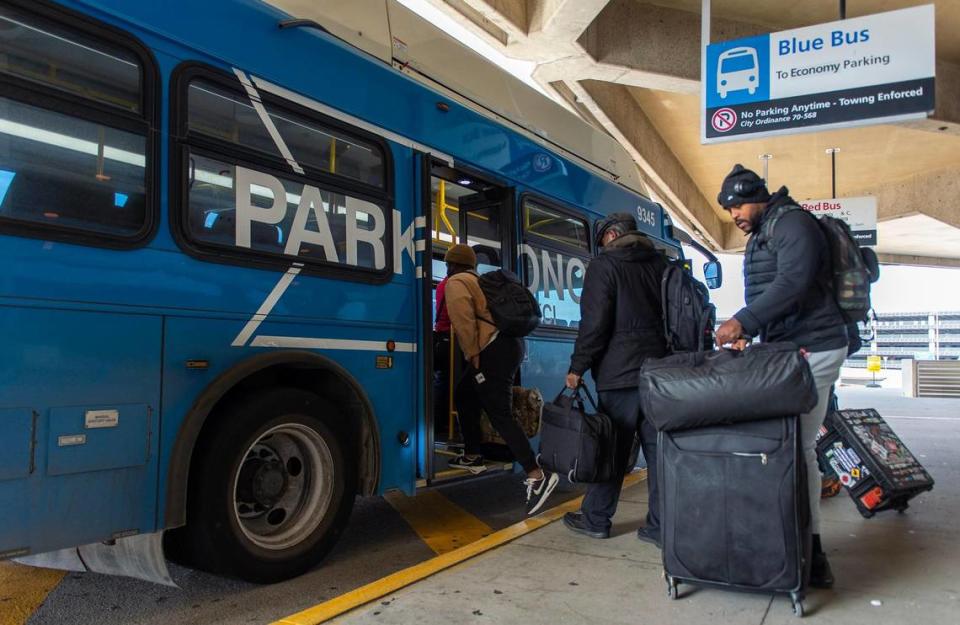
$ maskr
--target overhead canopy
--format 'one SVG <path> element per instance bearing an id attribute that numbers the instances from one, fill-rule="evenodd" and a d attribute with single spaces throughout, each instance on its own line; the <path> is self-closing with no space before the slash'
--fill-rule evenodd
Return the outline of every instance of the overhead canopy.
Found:
<path id="1" fill-rule="evenodd" d="M 564 107 L 503 70 L 394 0 L 269 0 L 270 4 L 297 18 L 314 20 L 336 36 L 386 63 L 392 64 L 411 77 L 444 92 L 483 114 L 505 120 L 527 134 L 608 175 L 619 183 L 647 196 L 647 190 L 631 157 L 626 150 L 604 131 L 589 124 Z"/>
<path id="2" fill-rule="evenodd" d="M 960 266 L 960 74 L 960 2 L 936 0 L 936 111 L 928 120 L 741 141 L 705 146 L 700 144 L 700 0 L 531 0 L 515 3 L 496 0 L 428 0 L 511 57 L 537 62 L 534 79 L 553 89 L 588 120 L 615 136 L 635 159 L 652 194 L 714 250 L 738 251 L 744 247 L 744 238 L 715 200 L 720 181 L 735 162 L 762 171 L 761 154 L 769 154 L 770 186 L 786 185 L 798 200 L 831 198 L 831 163 L 826 148 L 837 148 L 837 196 L 877 196 L 880 223 L 878 252 L 885 261 L 908 264 Z M 837 20 L 837 2 L 798 2 L 794 0 L 712 0 L 711 41 L 723 41 Z M 914 6 L 919 0 L 864 0 L 848 4 L 848 18 Z"/>

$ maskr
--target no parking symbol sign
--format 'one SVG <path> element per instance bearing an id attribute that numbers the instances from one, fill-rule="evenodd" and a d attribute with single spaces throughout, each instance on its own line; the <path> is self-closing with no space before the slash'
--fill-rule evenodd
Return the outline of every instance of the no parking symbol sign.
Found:
<path id="1" fill-rule="evenodd" d="M 721 108 L 714 112 L 711 119 L 711 123 L 714 129 L 718 132 L 728 132 L 736 126 L 738 117 L 736 112 L 730 108 Z"/>

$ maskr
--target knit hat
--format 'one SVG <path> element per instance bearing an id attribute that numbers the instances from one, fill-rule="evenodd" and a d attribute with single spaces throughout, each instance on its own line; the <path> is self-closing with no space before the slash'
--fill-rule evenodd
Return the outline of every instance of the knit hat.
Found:
<path id="1" fill-rule="evenodd" d="M 612 227 L 619 225 L 625 226 L 627 231 L 632 231 L 637 229 L 637 225 L 635 217 L 631 213 L 625 212 L 617 212 L 609 215 L 597 223 L 596 230 L 596 236 L 595 240 L 597 247 L 601 247 L 604 234 Z"/>
<path id="2" fill-rule="evenodd" d="M 724 180 L 717 198 L 720 205 L 725 209 L 748 203 L 766 203 L 771 197 L 766 186 L 766 181 L 751 170 L 747 169 L 740 164 L 736 164 Z"/>
<path id="3" fill-rule="evenodd" d="M 444 258 L 444 262 L 476 268 L 477 262 L 476 252 L 470 246 L 463 244 L 457 244 L 450 247 L 445 254 Z"/>

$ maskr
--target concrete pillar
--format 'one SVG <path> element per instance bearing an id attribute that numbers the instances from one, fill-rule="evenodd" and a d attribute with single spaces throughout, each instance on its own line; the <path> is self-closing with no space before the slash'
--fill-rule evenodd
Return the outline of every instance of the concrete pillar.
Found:
<path id="1" fill-rule="evenodd" d="M 914 359 L 901 359 L 902 388 L 904 396 L 913 398 L 917 397 L 916 362 Z"/>

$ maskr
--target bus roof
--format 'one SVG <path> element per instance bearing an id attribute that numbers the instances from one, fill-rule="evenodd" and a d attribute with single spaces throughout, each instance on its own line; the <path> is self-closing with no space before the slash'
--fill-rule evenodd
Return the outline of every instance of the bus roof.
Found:
<path id="1" fill-rule="evenodd" d="M 429 87 L 440 90 L 481 114 L 501 122 L 508 121 L 529 137 L 603 173 L 609 178 L 638 194 L 648 195 L 636 165 L 626 150 L 613 138 L 592 126 L 565 108 L 500 68 L 394 0 L 264 0 L 295 18 L 313 20 L 337 37 L 394 67 Z"/>

